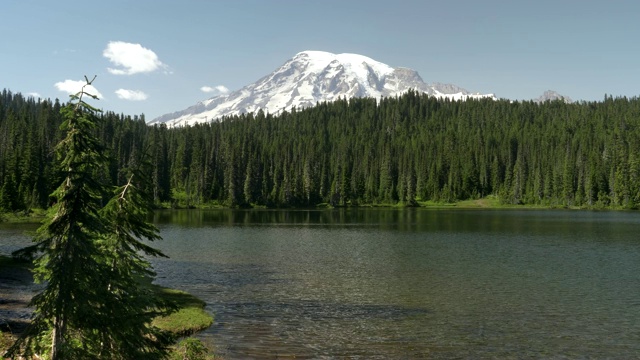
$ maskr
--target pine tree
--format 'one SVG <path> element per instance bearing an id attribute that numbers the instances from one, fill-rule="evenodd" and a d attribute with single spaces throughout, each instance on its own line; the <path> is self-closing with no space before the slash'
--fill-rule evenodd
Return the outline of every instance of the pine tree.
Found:
<path id="1" fill-rule="evenodd" d="M 33 298 L 31 305 L 36 308 L 30 326 L 9 350 L 8 356 L 46 356 L 53 360 L 62 359 L 98 358 L 105 359 L 154 358 L 164 356 L 166 343 L 161 333 L 149 327 L 151 317 L 163 306 L 139 286 L 140 278 L 153 276 L 149 264 L 139 255 L 139 251 L 155 257 L 162 254 L 139 242 L 138 238 L 158 239 L 157 230 L 145 222 L 147 207 L 132 181 L 118 191 L 117 197 L 103 209 L 102 204 L 108 189 L 96 179 L 108 161 L 96 135 L 97 109 L 87 103 L 83 97 L 98 98 L 84 91 L 93 81 L 86 78 L 87 83 L 78 94 L 71 96 L 71 102 L 62 109 L 64 121 L 61 126 L 67 136 L 56 146 L 65 178 L 52 195 L 56 202 L 34 239 L 36 244 L 20 251 L 19 256 L 34 256 L 34 279 L 46 283 L 44 290 Z"/>
<path id="2" fill-rule="evenodd" d="M 17 211 L 21 209 L 21 205 L 18 196 L 18 191 L 15 183 L 12 176 L 7 176 L 5 180 L 0 188 L 0 212 L 4 211 L 9 212 L 13 212 Z"/>
<path id="3" fill-rule="evenodd" d="M 108 223 L 110 231 L 101 241 L 102 249 L 106 255 L 106 265 L 110 266 L 109 279 L 103 301 L 105 310 L 99 312 L 100 320 L 100 332 L 97 337 L 100 345 L 99 358 L 128 359 L 155 359 L 165 356 L 169 338 L 167 334 L 149 325 L 155 316 L 166 313 L 171 307 L 155 297 L 151 289 L 143 285 L 151 282 L 155 276 L 150 263 L 143 256 L 165 256 L 163 253 L 143 243 L 138 239 L 156 240 L 160 239 L 157 228 L 147 222 L 151 201 L 142 184 L 145 178 L 140 171 L 133 169 L 126 185 L 115 189 L 115 196 L 102 210 L 100 214 Z"/>

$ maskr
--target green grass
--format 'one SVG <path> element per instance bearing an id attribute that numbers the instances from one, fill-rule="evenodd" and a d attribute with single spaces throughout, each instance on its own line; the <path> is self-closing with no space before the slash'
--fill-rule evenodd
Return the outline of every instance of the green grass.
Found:
<path id="1" fill-rule="evenodd" d="M 0 213 L 0 222 L 15 223 L 40 223 L 44 218 L 46 214 L 46 210 L 40 209 L 34 209 L 27 212 L 22 212 L 16 213 L 8 212 Z"/>
<path id="2" fill-rule="evenodd" d="M 221 359 L 212 352 L 212 346 L 204 344 L 201 340 L 191 337 L 180 340 L 173 348 L 169 356 L 169 360 L 204 360 Z"/>
<path id="3" fill-rule="evenodd" d="M 456 207 L 469 208 L 500 208 L 505 206 L 499 202 L 498 198 L 494 196 L 484 197 L 484 198 L 470 200 L 458 201 L 452 205 Z"/>
<path id="4" fill-rule="evenodd" d="M 157 285 L 151 285 L 159 296 L 166 301 L 174 303 L 178 306 L 178 310 L 170 315 L 158 317 L 151 324 L 178 337 L 183 337 L 192 335 L 207 328 L 213 324 L 213 317 L 204 310 L 205 302 L 194 296 L 183 291 L 161 287 Z M 181 360 L 185 359 L 194 360 L 205 360 L 217 358 L 211 353 L 211 349 L 205 345 L 198 339 L 187 337 L 173 346 L 169 357 L 170 359 Z"/>
<path id="5" fill-rule="evenodd" d="M 419 205 L 424 208 L 445 209 L 457 208 L 464 209 L 552 209 L 556 207 L 548 205 L 523 204 L 525 205 L 509 204 L 503 204 L 496 195 L 490 195 L 483 198 L 464 200 L 453 202 L 438 202 L 430 200 L 428 201 L 418 201 Z"/>
<path id="6" fill-rule="evenodd" d="M 163 330 L 168 331 L 177 336 L 187 336 L 203 330 L 212 325 L 213 321 L 213 316 L 206 312 L 204 308 L 206 304 L 201 300 L 194 296 L 183 291 L 165 288 L 155 285 L 153 285 L 158 295 L 165 300 L 174 303 L 178 306 L 178 310 L 171 314 L 154 319 L 153 325 Z"/>

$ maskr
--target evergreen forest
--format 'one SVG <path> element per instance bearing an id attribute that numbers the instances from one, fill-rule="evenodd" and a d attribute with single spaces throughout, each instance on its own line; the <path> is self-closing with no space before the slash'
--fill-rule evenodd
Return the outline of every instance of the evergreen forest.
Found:
<path id="1" fill-rule="evenodd" d="M 136 167 L 143 154 L 150 161 L 148 190 L 157 206 L 189 207 L 220 205 L 232 207 L 308 207 L 324 204 L 336 206 L 389 205 L 417 206 L 424 202 L 447 203 L 490 196 L 498 198 L 501 203 L 564 207 L 634 209 L 640 207 L 640 99 L 605 96 L 602 101 L 569 103 L 550 101 L 543 103 L 489 99 L 458 101 L 439 99 L 415 92 L 398 97 L 378 99 L 364 98 L 321 103 L 312 108 L 273 115 L 262 113 L 228 117 L 219 122 L 179 128 L 146 125 L 144 115 L 131 116 L 107 111 L 101 113 L 96 135 L 105 147 L 110 162 L 99 176 L 105 184 L 126 184 L 127 168 Z M 63 179 L 63 172 L 56 166 L 54 146 L 63 138 L 61 109 L 66 105 L 56 100 L 38 100 L 5 90 L 0 93 L 0 211 L 19 212 L 53 205 L 49 195 Z"/>

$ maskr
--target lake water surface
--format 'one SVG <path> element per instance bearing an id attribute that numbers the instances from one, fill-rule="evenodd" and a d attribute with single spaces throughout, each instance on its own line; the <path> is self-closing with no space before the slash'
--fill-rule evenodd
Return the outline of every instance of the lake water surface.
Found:
<path id="1" fill-rule="evenodd" d="M 189 291 L 204 299 L 215 316 L 215 324 L 201 336 L 213 342 L 224 358 L 357 358 L 366 359 L 473 358 L 640 358 L 640 212 L 445 210 L 409 209 L 316 210 L 312 211 L 222 210 L 158 212 L 155 219 L 165 240 L 156 244 L 172 258 L 155 261 L 159 283 Z"/>
<path id="2" fill-rule="evenodd" d="M 171 258 L 154 260 L 160 284 L 189 291 L 207 301 L 207 309 L 215 314 L 215 324 L 199 336 L 216 345 L 218 353 L 227 359 L 265 358 L 448 359 L 501 359 L 556 358 L 565 359 L 640 358 L 640 212 L 390 209 L 318 210 L 314 211 L 228 210 L 159 211 L 154 218 L 164 240 L 155 244 Z M 7 253 L 29 243 L 23 225 L 0 226 L 0 253 Z"/>

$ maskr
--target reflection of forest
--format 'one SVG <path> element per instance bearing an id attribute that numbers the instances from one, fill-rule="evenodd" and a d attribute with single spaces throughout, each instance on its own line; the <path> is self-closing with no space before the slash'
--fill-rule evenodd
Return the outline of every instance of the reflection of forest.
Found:
<path id="1" fill-rule="evenodd" d="M 380 229 L 398 230 L 407 229 L 426 229 L 434 224 L 444 225 L 439 219 L 438 211 L 427 209 L 417 209 L 359 208 L 343 209 L 301 210 L 261 210 L 257 209 L 243 210 L 224 209 L 206 210 L 160 210 L 155 213 L 154 222 L 178 224 L 187 226 L 192 225 L 212 225 L 216 226 L 231 225 L 256 225 L 333 226 L 355 226 L 376 227 Z"/>

